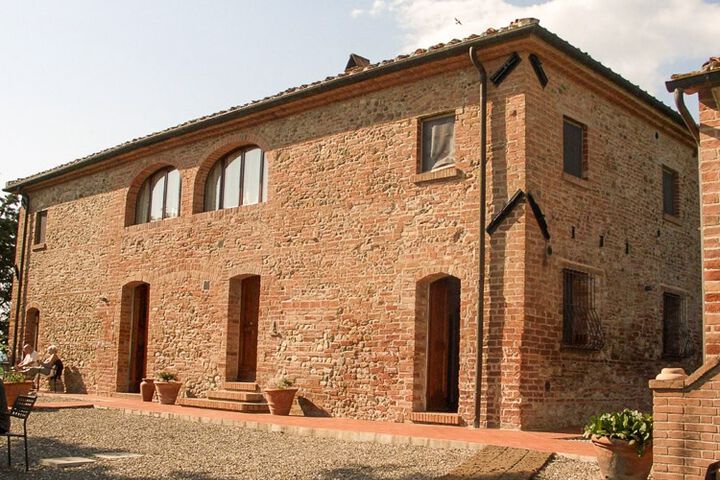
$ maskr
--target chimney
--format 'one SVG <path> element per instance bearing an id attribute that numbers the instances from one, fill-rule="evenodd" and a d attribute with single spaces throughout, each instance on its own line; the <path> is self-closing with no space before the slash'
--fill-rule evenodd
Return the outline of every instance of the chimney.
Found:
<path id="1" fill-rule="evenodd" d="M 368 66 L 370 63 L 369 59 L 353 53 L 351 53 L 348 61 L 345 68 L 345 72 L 351 71 L 358 68 L 362 68 Z"/>

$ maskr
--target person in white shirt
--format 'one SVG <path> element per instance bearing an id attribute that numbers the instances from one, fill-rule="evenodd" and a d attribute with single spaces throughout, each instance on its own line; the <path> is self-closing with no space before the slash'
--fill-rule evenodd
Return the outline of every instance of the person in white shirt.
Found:
<path id="1" fill-rule="evenodd" d="M 39 353 L 29 344 L 25 344 L 23 347 L 23 352 L 24 356 L 21 362 L 18 363 L 18 368 L 23 369 L 34 367 L 38 366 L 39 362 Z"/>

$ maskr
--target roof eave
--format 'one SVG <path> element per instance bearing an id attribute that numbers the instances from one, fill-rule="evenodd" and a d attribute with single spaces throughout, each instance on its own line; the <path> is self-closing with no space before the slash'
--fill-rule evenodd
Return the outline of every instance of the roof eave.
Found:
<path id="1" fill-rule="evenodd" d="M 708 72 L 703 72 L 693 73 L 686 75 L 679 76 L 666 82 L 665 84 L 668 92 L 674 92 L 677 88 L 688 94 L 695 94 L 702 86 L 714 87 L 720 85 L 720 70 L 713 70 Z"/>
<path id="2" fill-rule="evenodd" d="M 90 156 L 85 159 L 72 164 L 22 179 L 8 182 L 3 190 L 7 192 L 18 193 L 30 186 L 80 170 L 109 159 L 180 136 L 267 110 L 331 90 L 343 87 L 423 64 L 466 53 L 469 46 L 486 47 L 536 34 L 540 38 L 585 66 L 618 84 L 625 90 L 661 112 L 670 119 L 684 128 L 683 120 L 677 112 L 577 48 L 536 23 L 530 24 L 467 40 L 416 56 L 411 56 L 350 75 L 339 77 L 316 85 L 258 102 L 204 119 L 117 146 Z"/>

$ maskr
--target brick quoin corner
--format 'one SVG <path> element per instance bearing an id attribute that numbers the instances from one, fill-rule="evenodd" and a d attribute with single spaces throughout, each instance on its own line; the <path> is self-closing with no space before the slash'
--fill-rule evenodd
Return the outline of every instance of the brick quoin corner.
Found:
<path id="1" fill-rule="evenodd" d="M 679 91 L 681 95 L 699 94 L 699 126 L 695 126 L 695 119 L 689 118 L 689 129 L 696 128 L 698 135 L 702 241 L 704 364 L 689 376 L 672 380 L 656 380 L 649 382 L 653 392 L 654 428 L 654 460 L 653 475 L 656 480 L 699 480 L 707 478 L 708 471 L 716 473 L 720 454 L 720 110 L 720 59 L 712 58 L 699 71 L 674 76 L 666 84 L 669 91 Z"/>
<path id="2" fill-rule="evenodd" d="M 18 346 L 37 335 L 40 349 L 56 344 L 66 365 L 65 386 L 69 391 L 105 394 L 129 390 L 130 346 L 137 339 L 130 320 L 139 305 L 129 293 L 147 284 L 147 340 L 144 344 L 147 376 L 164 369 L 177 372 L 183 384 L 182 397 L 201 397 L 240 376 L 237 364 L 241 320 L 236 310 L 246 279 L 259 276 L 255 381 L 263 387 L 280 373 L 295 379 L 304 403 L 331 416 L 401 422 L 429 409 L 429 340 L 430 297 L 441 291 L 459 295 L 457 378 L 449 379 L 457 388 L 457 414 L 461 425 L 473 424 L 479 271 L 479 149 L 487 150 L 488 221 L 501 211 L 518 190 L 530 194 L 543 214 L 550 237 L 547 241 L 528 200 L 518 202 L 487 237 L 480 424 L 487 427 L 541 429 L 578 425 L 599 411 L 629 407 L 650 409 L 651 395 L 646 383 L 663 367 L 663 294 L 681 295 L 691 353 L 673 364 L 693 371 L 701 362 L 701 323 L 698 171 L 694 142 L 678 115 L 533 21 L 521 21 L 499 31 L 415 52 L 386 63 L 356 67 L 334 78 L 188 123 L 7 185 L 7 189 L 29 196 L 28 240 L 17 251 L 26 253 L 19 318 L 11 318 L 11 333 L 18 324 Z M 206 180 L 213 165 L 227 153 L 249 145 L 263 149 L 268 166 L 267 202 L 203 212 Z M 593 277 L 592 315 L 599 323 L 600 349 L 571 348 L 563 343 L 563 275 L 569 269 Z M 167 166 L 179 170 L 182 185 L 179 217 L 134 225 L 140 186 L 154 173 Z M 454 118 L 454 165 L 425 174 L 419 170 L 423 120 L 442 114 Z M 478 75 L 467 54 L 472 44 L 491 76 L 516 52 L 521 61 L 497 85 L 488 81 L 487 146 L 480 146 L 480 92 Z M 566 118 L 584 125 L 585 176 L 577 178 L 563 172 L 563 129 Z M 663 215 L 663 167 L 677 172 L 679 215 L 670 219 Z M 43 243 L 35 244 L 38 212 L 47 212 Z M 548 83 L 543 85 L 530 57 L 540 58 Z"/>

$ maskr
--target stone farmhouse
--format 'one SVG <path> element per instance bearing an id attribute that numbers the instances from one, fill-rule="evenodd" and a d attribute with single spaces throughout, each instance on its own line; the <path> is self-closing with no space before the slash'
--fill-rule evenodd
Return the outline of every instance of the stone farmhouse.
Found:
<path id="1" fill-rule="evenodd" d="M 99 394 L 135 393 L 142 378 L 163 370 L 175 371 L 183 383 L 182 404 L 251 411 L 263 409 L 246 394 L 223 389 L 259 389 L 281 374 L 295 380 L 304 414 L 531 429 L 576 425 L 601 409 L 651 406 L 647 381 L 669 364 L 693 370 L 701 361 L 701 284 L 698 175 L 695 141 L 676 112 L 529 18 L 504 27 L 375 64 L 352 54 L 344 73 L 139 138 L 6 185 L 6 191 L 23 194 L 11 344 L 57 345 L 66 364 L 65 388 Z"/>

